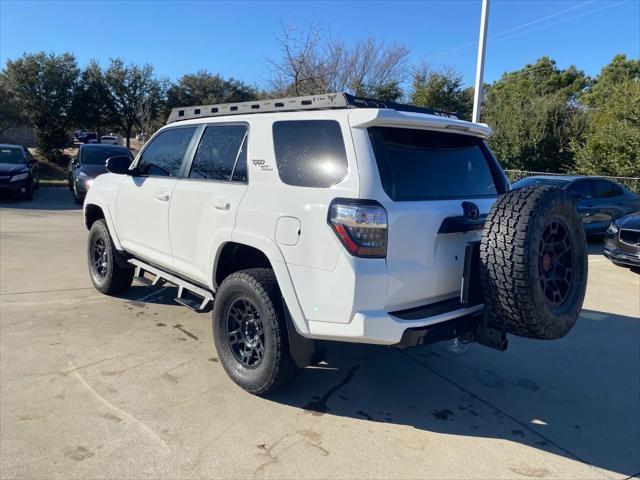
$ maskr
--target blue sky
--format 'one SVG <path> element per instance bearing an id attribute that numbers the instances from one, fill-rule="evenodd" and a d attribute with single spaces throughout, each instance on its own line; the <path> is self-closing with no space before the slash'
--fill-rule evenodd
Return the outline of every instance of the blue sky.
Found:
<path id="1" fill-rule="evenodd" d="M 106 66 L 110 57 L 121 57 L 127 61 L 153 64 L 158 75 L 174 79 L 183 74 L 203 69 L 259 85 L 266 85 L 270 77 L 269 59 L 278 56 L 277 34 L 282 23 L 301 26 L 313 24 L 321 27 L 326 34 L 352 41 L 372 35 L 388 43 L 401 42 L 411 49 L 408 67 L 424 61 L 436 67 L 450 66 L 462 73 L 467 85 L 474 81 L 481 0 L 391 2 L 387 1 L 333 2 L 329 1 L 287 2 L 145 1 L 34 1 L 0 0 L 0 60 L 2 64 L 27 52 L 46 51 L 74 53 L 81 66 L 93 57 Z M 562 68 L 572 64 L 594 76 L 618 52 L 633 58 L 640 58 L 640 0 L 586 1 L 536 0 L 492 0 L 489 21 L 489 40 L 486 60 L 485 81 L 493 81 L 504 72 L 519 68 L 543 55 L 551 56 Z"/>

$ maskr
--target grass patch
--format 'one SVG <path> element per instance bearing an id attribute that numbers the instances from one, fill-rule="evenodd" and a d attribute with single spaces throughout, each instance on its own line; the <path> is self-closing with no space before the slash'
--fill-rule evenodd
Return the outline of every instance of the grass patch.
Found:
<path id="1" fill-rule="evenodd" d="M 29 150 L 37 160 L 39 164 L 39 175 L 41 185 L 52 186 L 65 186 L 68 180 L 68 161 L 76 154 L 77 150 L 76 148 L 64 149 L 64 165 L 62 165 L 58 162 L 54 162 L 45 157 L 35 148 L 30 148 Z"/>

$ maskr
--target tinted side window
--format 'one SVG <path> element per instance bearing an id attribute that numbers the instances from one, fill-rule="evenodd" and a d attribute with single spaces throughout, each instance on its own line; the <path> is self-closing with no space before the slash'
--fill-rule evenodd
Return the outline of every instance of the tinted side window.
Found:
<path id="1" fill-rule="evenodd" d="M 189 175 L 190 178 L 206 179 L 227 181 L 231 179 L 233 171 L 247 132 L 247 127 L 243 125 L 220 125 L 218 126 L 208 126 L 204 132 L 194 158 Z"/>
<path id="2" fill-rule="evenodd" d="M 622 190 L 619 186 L 607 181 L 601 180 L 595 181 L 595 186 L 596 196 L 602 198 L 609 198 L 624 194 Z"/>
<path id="3" fill-rule="evenodd" d="M 573 183 L 567 187 L 567 192 L 571 194 L 575 198 L 592 198 L 591 182 L 583 180 L 584 181 L 578 181 Z"/>
<path id="4" fill-rule="evenodd" d="M 273 124 L 273 136 L 276 160 L 279 177 L 286 184 L 297 186 L 326 188 L 335 185 L 344 179 L 347 173 L 348 165 L 344 143 L 339 123 L 331 120 L 306 120 L 302 121 L 278 121 Z"/>
<path id="5" fill-rule="evenodd" d="M 195 127 L 176 128 L 164 131 L 157 135 L 145 149 L 142 153 L 137 165 L 137 169 L 141 175 L 162 176 L 178 176 L 186 152 L 193 135 L 196 129 Z"/>

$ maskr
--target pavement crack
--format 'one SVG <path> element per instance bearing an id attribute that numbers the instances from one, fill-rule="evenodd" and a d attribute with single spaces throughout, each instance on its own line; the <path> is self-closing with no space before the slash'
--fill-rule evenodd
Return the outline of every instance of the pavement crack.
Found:
<path id="1" fill-rule="evenodd" d="M 314 415 L 322 415 L 328 411 L 327 402 L 334 393 L 341 388 L 350 383 L 354 376 L 355 372 L 360 366 L 359 364 L 352 367 L 347 373 L 344 379 L 338 384 L 328 390 L 323 396 L 316 400 L 312 399 L 308 404 L 303 407 L 306 410 L 310 412 Z"/>
<path id="2" fill-rule="evenodd" d="M 105 362 L 106 361 L 112 360 L 119 356 L 120 355 L 116 355 L 111 357 L 106 358 L 93 362 L 76 367 L 73 368 L 69 370 L 58 372 L 67 375 L 78 370 Z"/>
<path id="3" fill-rule="evenodd" d="M 79 287 L 75 288 L 58 289 L 42 290 L 31 291 L 15 292 L 10 292 L 0 293 L 0 296 L 16 295 L 29 294 L 43 293 L 58 292 L 74 291 L 83 290 L 93 290 L 95 287 Z"/>

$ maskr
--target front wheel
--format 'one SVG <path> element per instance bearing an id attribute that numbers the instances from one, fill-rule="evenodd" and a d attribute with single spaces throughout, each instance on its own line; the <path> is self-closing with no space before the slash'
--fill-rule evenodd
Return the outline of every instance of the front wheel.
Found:
<path id="1" fill-rule="evenodd" d="M 105 221 L 101 219 L 93 223 L 89 232 L 87 251 L 88 263 L 91 279 L 96 289 L 102 293 L 110 295 L 119 293 L 127 289 L 132 283 L 135 268 L 121 265 L 126 262 L 122 259 L 118 258 L 121 254 L 115 249 Z"/>
<path id="2" fill-rule="evenodd" d="M 216 293 L 212 318 L 214 342 L 221 362 L 226 372 L 233 381 L 248 392 L 258 395 L 265 395 L 274 391 L 292 380 L 299 370 L 290 354 L 283 301 L 273 271 L 269 269 L 257 268 L 237 272 L 226 278 Z"/>
<path id="3" fill-rule="evenodd" d="M 82 205 L 84 200 L 84 197 L 83 197 L 79 194 L 76 182 L 74 182 L 74 184 L 72 192 L 74 197 L 74 201 L 76 205 Z"/>
<path id="4" fill-rule="evenodd" d="M 34 196 L 34 185 L 32 179 L 29 179 L 29 181 L 25 188 L 25 192 L 22 195 L 24 200 L 30 201 L 33 200 Z"/>

